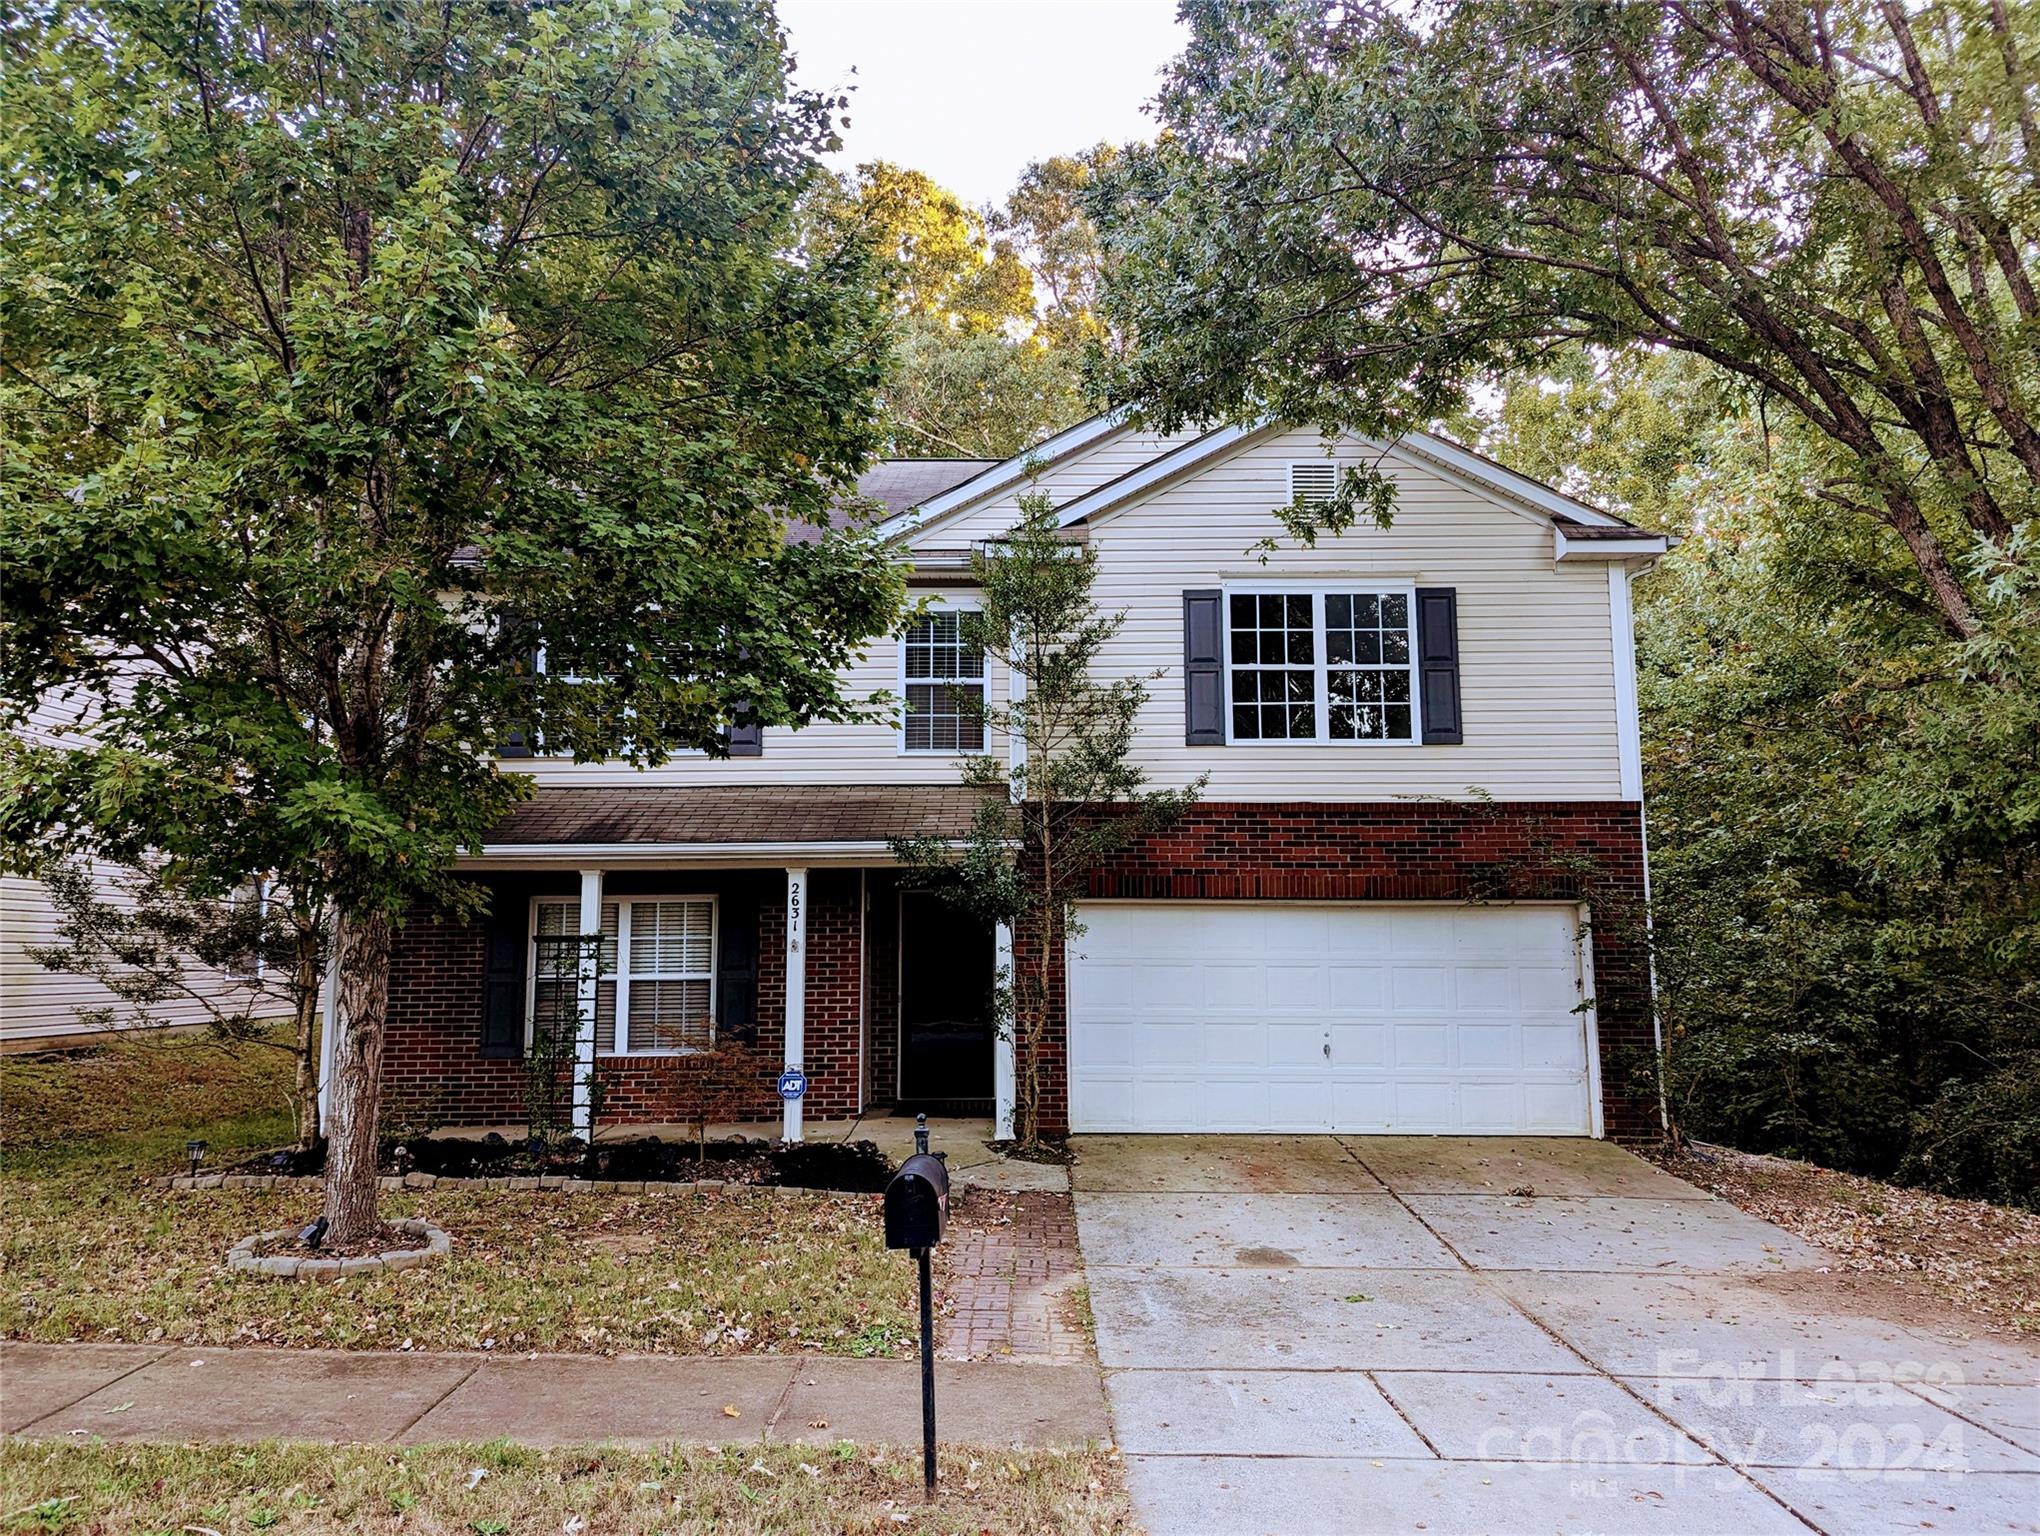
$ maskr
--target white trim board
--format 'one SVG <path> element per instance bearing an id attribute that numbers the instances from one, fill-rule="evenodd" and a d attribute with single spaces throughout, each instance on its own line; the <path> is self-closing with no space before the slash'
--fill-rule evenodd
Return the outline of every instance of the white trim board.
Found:
<path id="1" fill-rule="evenodd" d="M 1130 427 L 1125 410 L 1113 410 L 1093 416 L 1045 439 L 912 508 L 889 517 L 875 526 L 874 532 L 880 539 L 905 538 L 910 544 L 958 512 L 1013 487 L 1038 468 L 1044 468 L 1091 447 Z"/>

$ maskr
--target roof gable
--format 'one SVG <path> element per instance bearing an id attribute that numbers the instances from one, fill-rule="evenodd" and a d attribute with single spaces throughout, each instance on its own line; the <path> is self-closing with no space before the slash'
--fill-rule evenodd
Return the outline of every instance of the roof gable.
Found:
<path id="1" fill-rule="evenodd" d="M 1446 439 L 1414 431 L 1390 444 L 1355 435 L 1354 439 L 1382 457 L 1410 460 L 1512 510 L 1532 515 L 1542 523 L 1561 518 L 1586 527 L 1631 528 L 1624 520 L 1573 498 Z M 1101 517 L 1164 484 L 1216 461 L 1281 428 L 1280 424 L 1265 419 L 1255 425 L 1225 425 L 1163 453 L 1135 469 L 1068 502 L 1058 509 L 1058 520 L 1064 527 Z M 1638 529 L 1640 537 L 1655 537 Z"/>

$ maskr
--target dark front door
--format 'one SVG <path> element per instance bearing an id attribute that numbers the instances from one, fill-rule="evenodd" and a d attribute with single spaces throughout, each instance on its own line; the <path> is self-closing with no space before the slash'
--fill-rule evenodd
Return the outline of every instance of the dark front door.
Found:
<path id="1" fill-rule="evenodd" d="M 995 980 L 994 940 L 991 925 L 932 893 L 901 892 L 900 925 L 900 1097 L 902 1101 L 991 1099 L 993 1092 L 993 996 Z"/>

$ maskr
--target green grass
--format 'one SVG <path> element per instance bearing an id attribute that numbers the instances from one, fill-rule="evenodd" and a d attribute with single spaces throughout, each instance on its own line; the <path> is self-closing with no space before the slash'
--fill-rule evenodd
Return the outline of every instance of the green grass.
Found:
<path id="1" fill-rule="evenodd" d="M 100 1171 L 182 1171 L 184 1141 L 195 1134 L 209 1140 L 208 1160 L 216 1166 L 246 1152 L 289 1142 L 295 1133 L 287 1096 L 293 1064 L 286 1052 L 254 1045 L 227 1050 L 195 1035 L 130 1034 L 93 1048 L 42 1055 L 0 1057 L 0 1170 L 33 1172 L 91 1168 Z"/>
<path id="2" fill-rule="evenodd" d="M 1073 1536 L 1132 1531 L 1116 1456 L 1106 1451 L 1053 1452 L 947 1448 L 942 1455 L 943 1493 L 933 1506 L 921 1503 L 919 1449 L 747 1447 L 652 1450 L 537 1451 L 498 1445 L 395 1449 L 285 1445 L 209 1447 L 14 1442 L 0 1447 L 0 1533 L 214 1532 L 367 1533 L 371 1536 L 557 1536 L 648 1536 L 655 1532 L 763 1536 L 767 1533 L 1068 1533 Z"/>
<path id="3" fill-rule="evenodd" d="M 214 1162 L 289 1138 L 288 1117 L 267 1107 L 269 1051 L 238 1058 L 190 1041 L 151 1040 L 76 1061 L 0 1062 L 0 1096 L 27 1083 L 60 1135 L 9 1103 L 9 1120 L 25 1137 L 0 1153 L 0 1335 L 15 1338 L 334 1347 L 717 1354 L 794 1350 L 863 1355 L 909 1354 L 916 1336 L 912 1267 L 882 1248 L 875 1198 L 741 1190 L 650 1198 L 446 1189 L 383 1197 L 387 1216 L 428 1215 L 453 1235 L 452 1257 L 411 1271 L 318 1287 L 228 1274 L 223 1254 L 242 1235 L 309 1223 L 320 1209 L 317 1189 L 163 1191 L 140 1176 L 178 1169 L 187 1134 L 205 1136 Z"/>

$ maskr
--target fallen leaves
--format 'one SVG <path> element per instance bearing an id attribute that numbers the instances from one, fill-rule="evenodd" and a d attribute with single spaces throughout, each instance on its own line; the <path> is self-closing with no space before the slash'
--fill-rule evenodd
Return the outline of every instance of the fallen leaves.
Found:
<path id="1" fill-rule="evenodd" d="M 1696 1144 L 1686 1155 L 1660 1159 L 1671 1173 L 1836 1255 L 1840 1270 L 1906 1277 L 1963 1310 L 2020 1333 L 2040 1333 L 2040 1214 L 1981 1201 L 1952 1198 L 1779 1158 Z"/>

